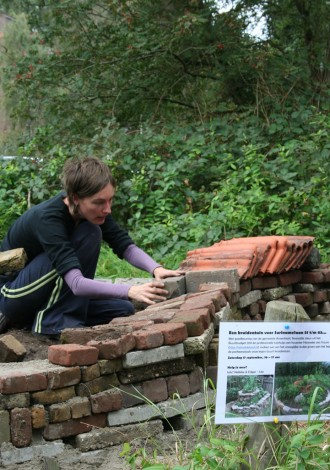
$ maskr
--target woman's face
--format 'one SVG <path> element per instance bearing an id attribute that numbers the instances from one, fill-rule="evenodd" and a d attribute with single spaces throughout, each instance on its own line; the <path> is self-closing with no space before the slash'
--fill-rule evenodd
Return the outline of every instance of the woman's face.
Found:
<path id="1" fill-rule="evenodd" d="M 95 194 L 91 196 L 83 198 L 79 198 L 78 196 L 74 196 L 74 202 L 77 206 L 78 212 L 78 216 L 83 219 L 85 219 L 94 224 L 99 225 L 103 224 L 107 215 L 111 213 L 112 202 L 115 192 L 114 187 L 110 183 L 101 190 Z"/>

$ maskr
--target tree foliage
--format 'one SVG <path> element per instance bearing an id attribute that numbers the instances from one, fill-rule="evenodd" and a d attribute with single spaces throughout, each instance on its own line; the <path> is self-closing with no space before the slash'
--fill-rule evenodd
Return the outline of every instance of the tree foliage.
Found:
<path id="1" fill-rule="evenodd" d="M 0 57 L 2 72 L 0 80 L 12 118 L 21 129 L 20 138 L 10 149 L 23 157 L 3 165 L 1 189 L 3 232 L 15 215 L 58 190 L 60 169 L 65 158 L 75 155 L 98 155 L 108 162 L 119 182 L 115 209 L 116 217 L 133 232 L 138 242 L 162 256 L 174 250 L 181 256 L 191 247 L 213 243 L 221 238 L 243 235 L 294 234 L 316 235 L 318 245 L 327 256 L 329 252 L 329 204 L 327 194 L 329 163 L 329 4 L 326 0 L 315 2 L 307 0 L 238 0 L 234 2 L 220 2 L 209 0 L 94 0 L 62 1 L 54 0 L 0 1 L 0 7 L 13 17 L 4 34 Z M 251 37 L 246 30 L 249 21 L 262 14 L 266 21 L 266 33 L 260 38 Z M 233 7 L 224 13 L 218 6 L 233 3 Z"/>

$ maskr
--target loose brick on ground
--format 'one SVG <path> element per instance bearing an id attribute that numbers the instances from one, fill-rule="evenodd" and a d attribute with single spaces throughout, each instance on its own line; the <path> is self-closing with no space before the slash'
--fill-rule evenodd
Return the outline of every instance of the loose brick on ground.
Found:
<path id="1" fill-rule="evenodd" d="M 86 365 L 90 365 L 96 363 L 98 358 L 98 349 L 94 347 L 75 344 L 66 344 L 62 345 L 51 345 L 48 349 L 48 358 L 49 362 L 60 365 L 67 366 Z"/>
<path id="2" fill-rule="evenodd" d="M 19 362 L 23 360 L 27 352 L 26 348 L 12 335 L 8 334 L 1 337 L 0 340 L 0 362 Z"/>

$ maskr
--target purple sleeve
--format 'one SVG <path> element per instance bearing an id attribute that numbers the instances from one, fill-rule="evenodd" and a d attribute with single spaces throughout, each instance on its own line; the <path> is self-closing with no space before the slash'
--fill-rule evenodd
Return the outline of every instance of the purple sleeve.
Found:
<path id="1" fill-rule="evenodd" d="M 71 269 L 64 275 L 64 279 L 67 284 L 72 291 L 74 295 L 83 297 L 92 298 L 104 299 L 111 298 L 115 298 L 128 299 L 128 292 L 131 286 L 127 285 L 117 284 L 113 284 L 110 282 L 93 280 L 91 279 L 85 278 L 79 269 Z"/>
<path id="2" fill-rule="evenodd" d="M 136 246 L 137 245 L 131 244 L 125 251 L 123 255 L 124 259 L 134 266 L 140 269 L 148 272 L 153 275 L 153 272 L 156 268 L 162 266 L 155 261 L 147 254 L 141 249 Z"/>

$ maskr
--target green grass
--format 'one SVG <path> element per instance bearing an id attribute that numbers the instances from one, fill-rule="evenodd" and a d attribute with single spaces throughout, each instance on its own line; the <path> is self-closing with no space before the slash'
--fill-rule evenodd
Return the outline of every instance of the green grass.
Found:
<path id="1" fill-rule="evenodd" d="M 96 277 L 115 280 L 117 278 L 147 278 L 151 277 L 149 273 L 134 267 L 124 260 L 119 259 L 106 245 L 102 245 L 101 251 L 97 267 Z M 165 256 L 163 260 L 156 259 L 160 264 L 169 269 L 176 269 L 179 263 L 176 256 Z"/>

